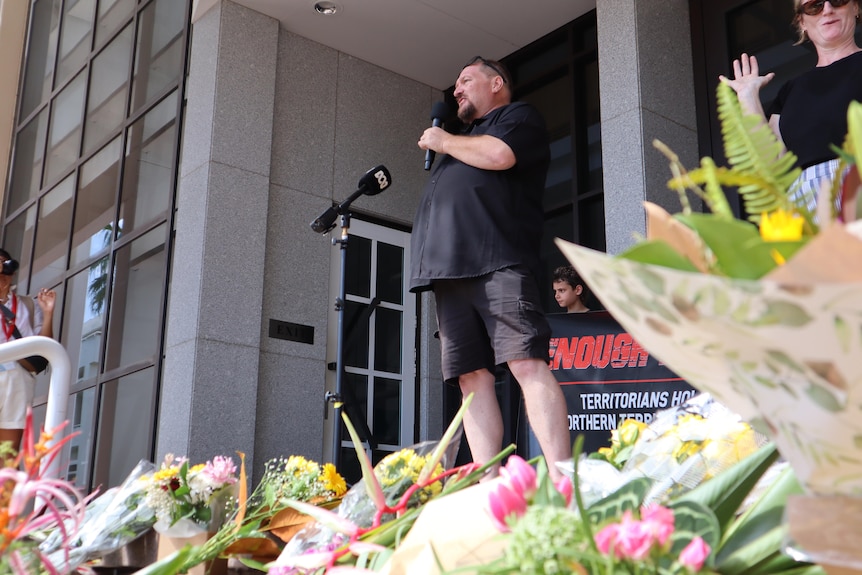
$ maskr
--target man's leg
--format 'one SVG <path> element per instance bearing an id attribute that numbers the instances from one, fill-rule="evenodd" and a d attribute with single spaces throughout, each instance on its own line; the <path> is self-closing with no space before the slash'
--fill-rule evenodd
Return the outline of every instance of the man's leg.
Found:
<path id="1" fill-rule="evenodd" d="M 481 465 L 486 463 L 499 453 L 502 448 L 503 432 L 502 416 L 495 390 L 495 377 L 490 371 L 483 369 L 459 376 L 459 385 L 465 398 L 472 392 L 474 395 L 470 405 L 463 418 L 464 429 L 474 462 Z"/>
<path id="2" fill-rule="evenodd" d="M 528 419 L 545 456 L 551 478 L 555 481 L 563 477 L 553 463 L 568 459 L 572 456 L 572 447 L 568 430 L 566 401 L 559 384 L 550 371 L 545 361 L 538 359 L 509 360 L 508 366 L 522 389 Z"/>

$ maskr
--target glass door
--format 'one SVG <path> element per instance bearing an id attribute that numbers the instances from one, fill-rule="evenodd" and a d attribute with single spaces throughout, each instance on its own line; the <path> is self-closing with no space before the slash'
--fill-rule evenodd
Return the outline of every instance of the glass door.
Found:
<path id="1" fill-rule="evenodd" d="M 346 252 L 344 336 L 343 344 L 345 373 L 342 383 L 343 410 L 350 418 L 361 437 L 372 460 L 376 462 L 386 455 L 415 442 L 416 382 L 415 360 L 416 326 L 416 296 L 408 292 L 407 277 L 405 270 L 409 270 L 409 233 L 353 218 Z M 361 474 L 355 452 L 346 429 L 342 426 L 339 471 L 350 481 L 357 481 Z M 327 346 L 327 390 L 335 390 L 338 316 L 334 306 L 330 312 Z M 341 247 L 333 246 L 330 291 L 331 301 L 335 302 L 341 286 Z M 325 426 L 325 449 L 331 450 L 333 423 L 330 417 Z M 337 227 L 332 236 L 341 235 Z"/>

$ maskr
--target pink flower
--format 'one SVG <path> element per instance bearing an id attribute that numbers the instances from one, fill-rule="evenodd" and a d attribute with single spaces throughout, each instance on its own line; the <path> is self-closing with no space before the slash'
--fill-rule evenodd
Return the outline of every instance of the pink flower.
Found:
<path id="1" fill-rule="evenodd" d="M 617 549 L 617 545 L 619 530 L 619 524 L 614 523 L 606 526 L 597 533 L 594 537 L 595 542 L 600 552 L 607 555 L 613 547 L 614 553 L 617 557 L 621 557 L 619 550 Z"/>
<path id="2" fill-rule="evenodd" d="M 526 513 L 527 507 L 527 501 L 521 492 L 518 492 L 505 482 L 500 481 L 492 488 L 489 498 L 489 507 L 491 515 L 496 527 L 502 532 L 506 532 L 510 531 L 508 521 L 513 515 L 517 518 L 522 516 Z"/>
<path id="3" fill-rule="evenodd" d="M 655 540 L 647 523 L 633 519 L 631 510 L 625 512 L 619 525 L 618 538 L 618 555 L 622 557 L 637 560 L 642 560 L 648 557 Z"/>
<path id="4" fill-rule="evenodd" d="M 665 544 L 674 530 L 674 515 L 672 510 L 658 505 L 651 505 L 641 509 L 641 517 L 646 529 L 650 532 L 655 541 L 661 546 Z"/>
<path id="5" fill-rule="evenodd" d="M 212 461 L 208 461 L 201 473 L 210 479 L 214 484 L 223 485 L 234 484 L 237 480 L 235 476 L 236 470 L 236 466 L 231 458 L 222 456 L 215 456 Z"/>
<path id="6" fill-rule="evenodd" d="M 567 477 L 563 476 L 555 485 L 557 490 L 564 498 L 566 506 L 570 505 L 573 495 L 573 486 L 571 480 Z"/>
<path id="7" fill-rule="evenodd" d="M 702 567 L 710 553 L 711 549 L 700 536 L 696 536 L 682 551 L 679 558 L 679 562 L 683 565 L 690 568 L 694 571 L 699 571 Z"/>
<path id="8" fill-rule="evenodd" d="M 522 458 L 516 455 L 511 455 L 508 460 L 506 465 L 500 470 L 500 474 L 512 487 L 516 492 L 520 494 L 526 499 L 530 499 L 535 493 L 537 489 L 536 481 L 537 477 L 536 470 Z"/>

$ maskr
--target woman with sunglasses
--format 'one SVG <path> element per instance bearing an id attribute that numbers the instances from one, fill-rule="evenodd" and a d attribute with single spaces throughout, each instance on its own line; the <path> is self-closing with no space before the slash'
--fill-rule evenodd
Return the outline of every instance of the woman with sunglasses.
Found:
<path id="1" fill-rule="evenodd" d="M 774 78 L 774 72 L 761 76 L 756 58 L 745 54 L 733 62 L 734 80 L 723 76 L 718 77 L 736 91 L 744 113 L 763 115 L 784 146 L 797 156 L 797 165 L 804 170 L 798 181 L 799 185 L 792 199 L 803 197 L 809 206 L 813 207 L 823 181 L 832 181 L 838 166 L 836 155 L 831 149 L 831 144 L 841 147 L 847 131 L 846 112 L 851 100 L 862 101 L 862 55 L 854 37 L 856 26 L 860 17 L 859 0 L 795 0 L 796 11 L 793 23 L 798 33 L 797 45 L 810 41 L 816 49 L 817 63 L 815 68 L 785 83 L 770 107 L 764 112 L 759 95 L 760 89 Z"/>

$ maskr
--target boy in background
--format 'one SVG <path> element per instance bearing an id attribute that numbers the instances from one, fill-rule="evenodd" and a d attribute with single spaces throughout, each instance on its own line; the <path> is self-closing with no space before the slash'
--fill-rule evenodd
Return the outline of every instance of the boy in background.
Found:
<path id="1" fill-rule="evenodd" d="M 583 303 L 587 296 L 587 289 L 582 279 L 572 266 L 561 266 L 554 271 L 553 278 L 553 283 L 554 297 L 559 306 L 566 309 L 568 313 L 578 313 L 590 311 L 590 309 Z"/>

